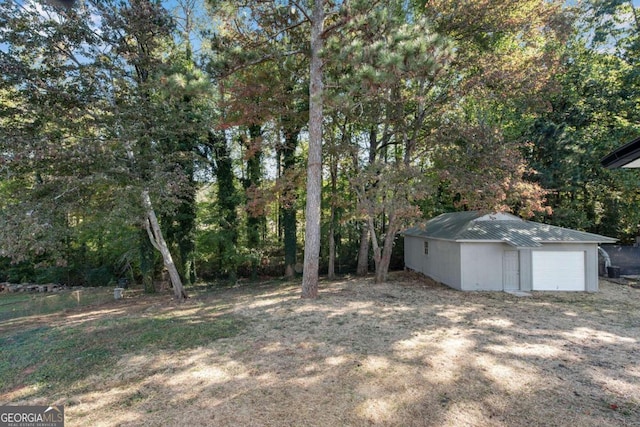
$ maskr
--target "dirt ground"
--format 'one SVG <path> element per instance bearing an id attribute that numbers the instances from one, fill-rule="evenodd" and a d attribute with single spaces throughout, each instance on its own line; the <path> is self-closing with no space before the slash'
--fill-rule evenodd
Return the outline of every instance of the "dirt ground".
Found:
<path id="1" fill-rule="evenodd" d="M 205 293 L 179 305 L 166 299 L 122 300 L 108 309 L 100 306 L 47 319 L 52 323 L 82 322 L 131 310 L 150 316 L 187 316 L 197 322 L 198 313 L 214 310 L 243 321 L 242 333 L 188 349 L 159 351 L 152 354 L 124 353 L 111 369 L 92 375 L 65 391 L 22 399 L 17 395 L 0 395 L 0 401 L 15 404 L 65 404 L 67 426 L 586 426 L 640 426 L 640 290 L 601 280 L 599 293 L 536 293 L 525 298 L 499 292 L 469 293 L 458 292 L 411 273 L 394 273 L 387 284 L 375 285 L 371 279 L 350 279 L 321 283 L 320 298 L 314 301 L 300 300 L 299 283 L 244 286 Z"/>

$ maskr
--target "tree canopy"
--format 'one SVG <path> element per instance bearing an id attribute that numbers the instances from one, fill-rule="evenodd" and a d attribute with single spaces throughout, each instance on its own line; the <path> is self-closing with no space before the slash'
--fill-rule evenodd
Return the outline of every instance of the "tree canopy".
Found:
<path id="1" fill-rule="evenodd" d="M 254 280 L 261 275 L 294 277 L 302 273 L 302 296 L 317 297 L 319 275 L 374 271 L 377 282 L 402 262 L 398 233 L 406 226 L 445 211 L 462 210 L 509 211 L 528 218 L 632 241 L 638 232 L 638 171 L 607 171 L 598 166 L 601 156 L 638 135 L 638 20 L 633 1 L 589 1 L 574 5 L 548 0 L 404 1 L 187 1 L 117 0 L 76 2 L 70 7 L 44 2 L 10 0 L 0 5 L 0 122 L 3 131 L 0 146 L 0 280 L 62 281 L 71 284 L 109 284 L 125 277 L 144 284 L 150 292 L 166 270 L 178 299 L 188 295 L 182 287 L 198 280 Z"/>

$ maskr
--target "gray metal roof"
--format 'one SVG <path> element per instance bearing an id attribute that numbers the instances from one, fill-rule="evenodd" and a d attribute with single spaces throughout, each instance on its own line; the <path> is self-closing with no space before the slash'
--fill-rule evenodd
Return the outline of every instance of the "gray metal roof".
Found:
<path id="1" fill-rule="evenodd" d="M 509 214 L 501 214 L 487 215 L 480 212 L 458 212 L 456 213 L 446 213 L 427 221 L 424 225 L 408 229 L 402 233 L 406 236 L 413 236 L 464 242 L 478 241 L 503 242 L 515 247 L 540 247 L 544 243 L 612 243 L 618 240 L 596 234 L 524 220 Z"/>

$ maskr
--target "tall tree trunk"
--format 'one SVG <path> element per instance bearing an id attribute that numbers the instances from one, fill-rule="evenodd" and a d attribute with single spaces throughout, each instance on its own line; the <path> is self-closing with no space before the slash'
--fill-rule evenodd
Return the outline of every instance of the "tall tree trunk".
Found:
<path id="1" fill-rule="evenodd" d="M 295 265 L 297 261 L 297 228 L 296 211 L 295 207 L 285 207 L 283 211 L 284 244 L 285 260 L 285 277 L 289 279 L 295 277 Z"/>
<path id="2" fill-rule="evenodd" d="M 631 0 L 628 1 L 628 2 L 633 14 L 635 26 L 637 32 L 640 32 L 640 22 L 638 18 L 638 13 L 633 1 Z"/>
<path id="3" fill-rule="evenodd" d="M 336 230 L 337 216 L 338 216 L 336 204 L 338 188 L 338 156 L 334 152 L 331 156 L 331 163 L 330 167 L 331 177 L 331 197 L 329 198 L 331 206 L 331 216 L 329 220 L 329 270 L 326 275 L 332 280 L 336 278 Z"/>
<path id="4" fill-rule="evenodd" d="M 330 171 L 331 185 L 330 208 L 330 219 L 329 242 L 328 278 L 331 280 L 335 279 L 336 239 L 335 240 L 336 228 L 336 202 L 338 163 L 337 156 L 332 154 L 331 158 Z"/>
<path id="5" fill-rule="evenodd" d="M 181 256 L 181 262 L 184 279 L 186 284 L 189 285 L 196 283 L 197 277 L 195 267 L 195 244 L 194 240 L 195 222 L 196 214 L 195 209 L 195 205 L 188 206 L 189 209 L 190 218 L 184 222 L 185 232 L 190 225 L 189 229 L 190 233 L 180 237 L 179 248 Z M 194 203 L 195 203 L 195 196 L 194 198 Z"/>
<path id="6" fill-rule="evenodd" d="M 360 239 L 360 246 L 358 254 L 357 266 L 357 270 L 356 274 L 359 276 L 364 276 L 368 274 L 369 254 L 370 243 L 369 234 L 369 227 L 367 221 L 362 221 L 362 227 Z"/>
<path id="7" fill-rule="evenodd" d="M 189 297 L 183 287 L 181 279 L 163 235 L 154 209 L 149 194 L 145 189 L 142 194 L 143 205 L 145 209 L 146 219 L 146 226 L 150 241 L 155 248 L 161 253 L 164 265 L 168 272 L 171 280 L 175 296 L 177 300 L 181 301 Z"/>
<path id="8" fill-rule="evenodd" d="M 373 216 L 370 215 L 368 218 L 370 237 L 371 237 L 371 242 L 373 249 L 373 257 L 376 274 L 379 270 L 379 266 L 381 261 L 381 250 L 379 246 L 378 241 L 377 235 L 375 231 L 374 221 Z"/>
<path id="9" fill-rule="evenodd" d="M 335 238 L 335 208 L 333 205 L 331 208 L 330 224 L 329 237 L 329 249 L 328 272 L 328 279 L 332 280 L 336 278 L 335 271 L 336 245 Z"/>
<path id="10" fill-rule="evenodd" d="M 237 208 L 239 201 L 236 192 L 232 161 L 230 157 L 230 149 L 227 144 L 227 140 L 226 135 L 222 132 L 216 133 L 210 132 L 208 137 L 210 145 L 213 151 L 215 161 L 218 196 L 217 211 L 218 209 L 218 224 L 220 228 L 221 239 L 219 239 L 220 251 L 220 268 L 221 272 L 227 272 L 229 283 L 235 283 L 237 279 L 237 245 L 238 241 L 237 224 Z"/>
<path id="11" fill-rule="evenodd" d="M 370 241 L 373 241 L 373 225 L 370 226 L 368 220 L 364 220 L 362 223 L 362 227 L 360 245 L 358 256 L 357 271 L 357 275 L 364 276 L 368 273 L 369 255 Z M 371 126 L 369 133 L 369 154 L 368 159 L 369 165 L 372 165 L 376 159 L 378 143 L 377 140 L 377 130 L 376 126 Z M 357 163 L 357 158 L 355 160 Z"/>
<path id="12" fill-rule="evenodd" d="M 194 237 L 196 218 L 196 208 L 195 204 L 196 192 L 192 171 L 189 165 L 182 165 L 189 178 L 189 186 L 185 190 L 175 212 L 171 215 L 161 216 L 160 220 L 162 223 L 165 235 L 165 239 L 170 247 L 175 250 L 177 247 L 177 253 L 173 252 L 175 257 L 174 261 L 184 284 L 188 286 L 196 281 L 194 265 L 195 249 Z"/>
<path id="13" fill-rule="evenodd" d="M 395 214 L 390 212 L 389 217 L 389 221 L 382 248 L 379 247 L 377 236 L 373 227 L 373 218 L 369 216 L 369 225 L 371 233 L 371 239 L 374 251 L 375 271 L 375 283 L 382 283 L 386 281 L 395 237 L 398 231 L 398 227 Z"/>
<path id="14" fill-rule="evenodd" d="M 383 246 L 381 259 L 377 269 L 376 274 L 375 283 L 382 283 L 386 282 L 388 275 L 389 267 L 393 249 L 393 245 L 397 231 L 397 226 L 394 224 L 389 224 L 388 231 L 385 237 Z"/>
<path id="15" fill-rule="evenodd" d="M 310 69 L 309 110 L 309 140 L 306 189 L 307 195 L 305 214 L 306 215 L 304 266 L 302 286 L 302 298 L 316 298 L 318 293 L 319 271 L 321 204 L 322 166 L 323 87 L 321 51 L 323 47 L 322 33 L 325 14 L 324 9 L 324 0 L 318 0 L 314 2 L 311 18 L 311 29 L 310 46 L 311 52 Z"/>
<path id="16" fill-rule="evenodd" d="M 262 134 L 260 125 L 249 125 L 249 134 L 250 138 L 247 149 L 252 153 L 247 159 L 247 178 L 244 183 L 245 191 L 252 187 L 259 187 L 262 175 L 261 166 L 262 152 L 260 139 Z M 257 256 L 260 248 L 261 232 L 265 222 L 265 216 L 256 212 L 248 212 L 246 225 L 247 227 L 247 246 L 256 254 L 251 261 L 251 280 L 257 280 L 258 274 L 258 261 Z"/>
<path id="17" fill-rule="evenodd" d="M 285 262 L 285 277 L 291 279 L 295 277 L 295 267 L 297 260 L 297 223 L 296 192 L 295 188 L 286 185 L 283 194 L 284 203 L 281 208 Z M 295 152 L 298 142 L 299 130 L 291 125 L 288 119 L 283 126 L 285 143 L 281 150 L 284 172 L 286 177 L 287 171 L 292 171 L 296 166 L 296 161 Z"/>

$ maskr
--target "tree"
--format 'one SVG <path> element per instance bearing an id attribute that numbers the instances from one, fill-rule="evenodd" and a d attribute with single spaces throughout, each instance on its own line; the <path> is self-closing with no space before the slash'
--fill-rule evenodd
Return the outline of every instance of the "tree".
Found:
<path id="1" fill-rule="evenodd" d="M 351 43 L 336 39 L 330 48 L 334 58 L 332 74 L 336 79 L 331 102 L 351 120 L 355 111 L 369 128 L 369 146 L 366 151 L 368 162 L 365 167 L 357 171 L 353 181 L 360 207 L 366 219 L 368 232 L 371 239 L 376 267 L 376 282 L 385 281 L 394 240 L 406 220 L 419 214 L 414 201 L 427 195 L 416 158 L 424 139 L 423 127 L 437 94 L 436 84 L 439 74 L 445 71 L 452 54 L 448 40 L 433 33 L 425 19 L 410 19 L 409 12 L 402 2 L 387 2 L 372 6 L 367 12 L 353 19 L 342 29 L 342 35 Z M 359 147 L 353 146 L 354 164 L 361 164 Z M 376 222 L 379 217 L 382 221 L 383 244 L 380 243 Z"/>
<path id="2" fill-rule="evenodd" d="M 285 277 L 290 279 L 295 276 L 295 266 L 297 262 L 297 196 L 296 192 L 299 179 L 298 160 L 296 154 L 302 125 L 300 117 L 300 108 L 294 102 L 291 108 L 286 111 L 281 118 L 281 123 L 283 138 L 283 143 L 278 145 L 278 162 L 282 165 L 279 169 L 281 217 L 285 258 Z"/>
<path id="3" fill-rule="evenodd" d="M 279 180 L 272 195 L 280 197 L 282 222 L 284 231 L 285 273 L 288 277 L 293 277 L 297 248 L 296 230 L 297 226 L 296 212 L 297 174 L 298 163 L 296 157 L 299 136 L 306 120 L 302 118 L 308 110 L 307 92 L 308 61 L 304 47 L 306 37 L 303 26 L 306 22 L 294 6 L 275 2 L 263 2 L 246 5 L 236 2 L 209 2 L 213 13 L 222 23 L 211 34 L 212 52 L 209 58 L 209 72 L 219 84 L 225 94 L 223 127 L 237 126 L 245 129 L 272 128 L 282 141 L 272 142 L 278 156 Z M 263 215 L 259 208 L 268 197 L 263 190 L 245 180 L 250 214 Z M 262 145 L 267 143 L 263 137 L 258 138 L 250 136 L 247 140 L 250 144 L 244 152 L 251 155 L 262 153 L 262 149 L 256 150 L 258 141 Z M 251 181 L 257 182 L 256 167 L 260 157 L 247 158 L 248 170 L 254 171 Z M 265 223 L 261 218 L 249 218 L 253 231 L 248 232 L 255 247 L 255 226 Z"/>
<path id="4" fill-rule="evenodd" d="M 75 209 L 75 200 L 88 200 L 92 172 L 96 171 L 93 162 L 98 153 L 95 147 L 84 144 L 85 138 L 90 138 L 93 129 L 91 114 L 100 114 L 87 108 L 91 103 L 94 87 L 91 67 L 78 62 L 76 55 L 83 43 L 93 43 L 93 34 L 83 31 L 82 23 L 47 8 L 40 10 L 33 6 L 11 2 L 0 5 L 0 21 L 3 27 L 12 31 L 3 31 L 0 52 L 2 75 L 1 79 L 3 127 L 6 131 L 0 143 L 2 160 L 4 188 L 8 197 L 4 202 L 2 236 L 3 251 L 16 262 L 33 256 L 58 265 L 66 265 L 67 243 L 71 237 L 66 217 Z M 83 170 L 82 174 L 72 173 L 79 168 Z M 74 71 L 83 71 L 74 77 Z"/>
<path id="5" fill-rule="evenodd" d="M 306 200 L 305 217 L 306 221 L 305 232 L 304 267 L 302 285 L 302 298 L 316 298 L 318 294 L 320 243 L 320 224 L 322 177 L 322 137 L 324 85 L 322 71 L 322 59 L 320 55 L 323 48 L 323 38 L 325 14 L 325 2 L 315 0 L 311 13 L 308 17 L 311 25 L 310 40 L 309 105 L 309 145 L 307 165 Z"/>
<path id="6" fill-rule="evenodd" d="M 131 224 L 137 215 L 143 218 L 142 224 L 155 246 L 160 250 L 172 280 L 176 297 L 181 300 L 186 294 L 161 231 L 152 199 L 157 198 L 170 210 L 185 181 L 183 171 L 161 155 L 162 141 L 184 130 L 184 121 L 177 116 L 162 94 L 167 68 L 159 52 L 170 40 L 172 23 L 165 11 L 155 2 L 137 0 L 124 3 L 93 3 L 81 8 L 64 9 L 15 3 L 4 4 L 0 10 L 3 24 L 12 31 L 3 32 L 6 51 L 2 51 L 3 73 L 2 86 L 27 108 L 11 110 L 11 120 L 21 124 L 3 143 L 2 152 L 8 169 L 26 185 L 22 199 L 32 198 L 36 221 L 25 220 L 24 215 L 15 217 L 16 227 L 23 230 L 52 226 L 52 222 L 44 217 L 51 211 L 42 204 L 48 200 L 59 206 L 61 198 L 68 198 L 65 209 L 54 208 L 56 215 L 82 215 L 87 200 L 69 197 L 80 190 L 89 199 L 98 195 L 107 195 L 118 210 L 128 208 Z M 56 254 L 56 242 L 41 240 L 35 252 Z M 35 253 L 33 249 L 25 248 L 26 252 L 10 251 L 17 257 Z M 40 191 L 38 180 L 50 188 L 47 195 Z M 114 191 L 94 191 L 104 185 Z M 35 181 L 28 177 L 37 170 Z"/>
<path id="7" fill-rule="evenodd" d="M 536 182 L 528 182 L 533 173 L 521 155 L 530 148 L 525 133 L 527 125 L 548 107 L 548 95 L 556 90 L 554 76 L 561 64 L 562 47 L 570 33 L 571 16 L 561 3 L 533 0 L 516 2 L 501 0 L 463 5 L 449 0 L 437 0 L 426 5 L 423 12 L 433 21 L 437 31 L 455 40 L 457 53 L 449 74 L 447 101 L 433 136 L 437 147 L 435 154 L 441 171 L 436 175 L 447 183 L 444 187 L 455 188 L 452 199 L 458 207 L 475 208 L 490 210 L 511 210 L 527 216 L 544 209 L 544 192 Z"/>
<path id="8" fill-rule="evenodd" d="M 265 225 L 265 215 L 263 205 L 258 201 L 261 199 L 258 194 L 261 184 L 262 174 L 262 131 L 260 125 L 255 124 L 248 127 L 249 138 L 246 139 L 246 150 L 247 176 L 243 184 L 247 197 L 247 219 L 246 223 L 247 233 L 247 245 L 249 250 L 253 252 L 251 255 L 251 276 L 253 280 L 257 280 L 257 273 L 262 232 Z"/>
<path id="9" fill-rule="evenodd" d="M 167 52 L 169 64 L 163 86 L 159 92 L 160 100 L 174 118 L 175 122 L 181 125 L 176 132 L 172 132 L 159 142 L 161 152 L 166 161 L 172 160 L 176 167 L 185 176 L 185 183 L 177 197 L 175 209 L 165 213 L 161 218 L 162 227 L 172 251 L 177 257 L 176 265 L 183 281 L 188 285 L 196 281 L 195 264 L 196 196 L 199 184 L 196 179 L 196 175 L 207 161 L 198 156 L 200 147 L 207 142 L 207 129 L 212 119 L 211 109 L 213 104 L 211 86 L 205 73 L 198 68 L 194 61 L 188 33 L 191 12 L 185 4 L 186 27 L 177 44 L 168 46 Z M 186 1 L 183 3 L 193 3 L 195 0 Z"/>
<path id="10" fill-rule="evenodd" d="M 247 68 L 293 55 L 297 55 L 303 52 L 294 45 L 293 50 L 288 49 L 291 45 L 279 46 L 279 42 L 283 41 L 290 30 L 307 23 L 311 26 L 310 42 L 309 89 L 309 145 L 307 165 L 307 205 L 305 211 L 306 224 L 305 231 L 305 254 L 302 293 L 302 298 L 316 298 L 318 291 L 318 275 L 320 248 L 320 211 L 322 179 L 322 98 L 323 94 L 322 75 L 322 61 L 320 54 L 325 16 L 325 2 L 315 2 L 311 10 L 300 3 L 289 5 L 303 16 L 291 24 L 288 17 L 290 8 L 282 6 L 276 2 L 266 2 L 247 8 L 251 15 L 245 18 L 232 17 L 227 21 L 229 25 L 220 29 L 214 40 L 214 50 L 227 55 L 225 60 L 216 62 L 215 72 L 221 75 L 229 75 L 233 71 Z M 237 51 L 230 46 L 242 46 Z M 251 33 L 259 37 L 250 37 Z M 288 132 L 291 135 L 298 132 Z"/>
<path id="11" fill-rule="evenodd" d="M 173 171 L 161 167 L 154 176 L 149 174 L 155 169 L 154 155 L 162 145 L 157 142 L 167 139 L 170 119 L 162 110 L 164 105 L 154 97 L 157 85 L 163 81 L 157 73 L 158 69 L 166 68 L 158 56 L 163 42 L 168 40 L 172 29 L 172 23 L 166 11 L 160 5 L 144 0 L 135 0 L 121 8 L 118 15 L 104 15 L 103 20 L 109 27 L 103 28 L 108 36 L 115 41 L 113 53 L 117 55 L 110 58 L 113 64 L 117 64 L 121 67 L 110 69 L 113 88 L 115 132 L 107 136 L 122 139 L 127 156 L 134 167 L 130 169 L 136 181 L 140 184 L 145 218 L 144 224 L 152 244 L 162 255 L 164 266 L 168 271 L 176 298 L 181 300 L 187 297 L 180 277 L 160 227 L 147 183 L 150 178 L 156 180 Z M 177 171 L 178 183 L 185 182 L 181 171 Z"/>
<path id="12" fill-rule="evenodd" d="M 550 108 L 530 124 L 529 135 L 535 143 L 528 153 L 531 166 L 539 172 L 536 177 L 542 186 L 550 190 L 549 203 L 553 210 L 553 215 L 544 215 L 540 220 L 563 226 L 614 236 L 633 241 L 637 232 L 638 215 L 637 210 L 637 177 L 632 174 L 605 170 L 600 165 L 600 159 L 610 151 L 638 135 L 638 115 L 635 107 L 638 97 L 639 82 L 635 65 L 637 25 L 625 25 L 629 17 L 634 15 L 630 2 L 585 2 L 583 11 L 575 25 L 576 30 L 566 47 L 563 71 L 556 75 L 556 84 L 559 89 L 549 97 Z"/>
<path id="13" fill-rule="evenodd" d="M 238 243 L 237 222 L 237 208 L 240 202 L 235 186 L 232 160 L 226 134 L 222 132 L 210 132 L 209 143 L 213 150 L 218 193 L 217 198 L 218 224 L 220 231 L 220 237 L 218 242 L 220 254 L 220 271 L 226 272 L 230 283 L 235 283 L 237 276 L 237 247 Z"/>

